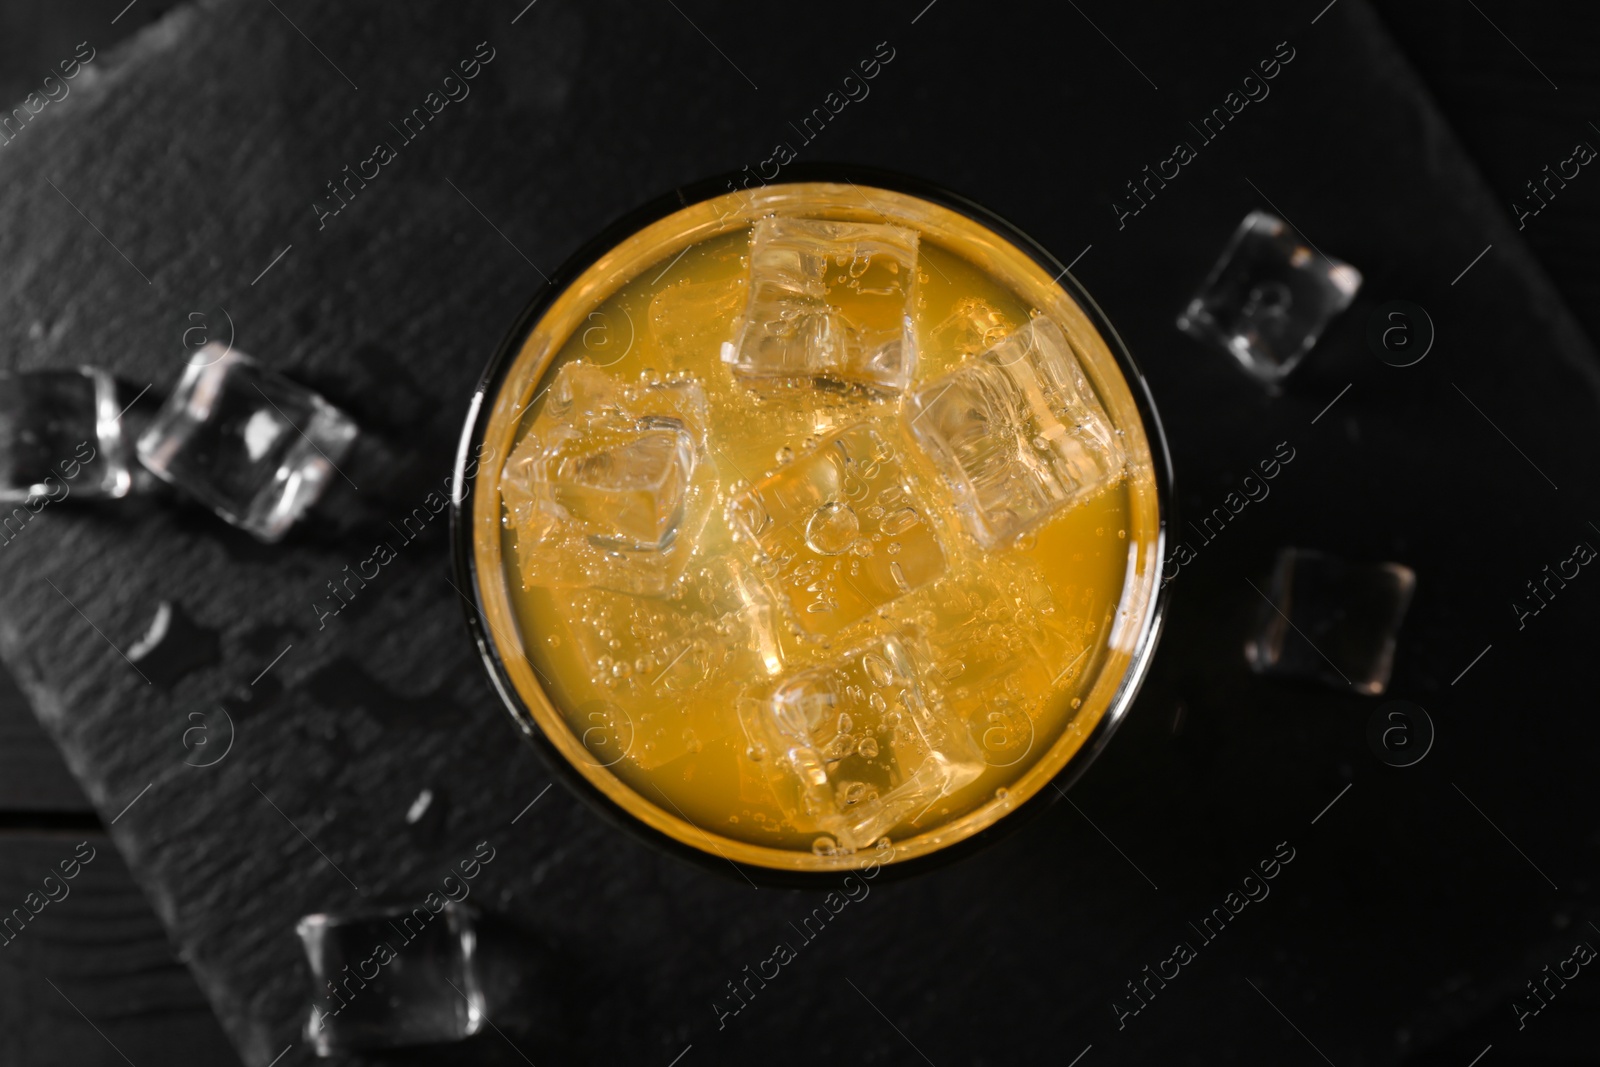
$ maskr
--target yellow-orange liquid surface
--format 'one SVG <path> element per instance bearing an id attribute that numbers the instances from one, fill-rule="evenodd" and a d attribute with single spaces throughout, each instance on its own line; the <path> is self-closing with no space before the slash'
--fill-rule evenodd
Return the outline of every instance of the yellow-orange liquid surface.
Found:
<path id="1" fill-rule="evenodd" d="M 987 826 L 1048 781 L 1083 743 L 1119 690 L 1148 619 L 1155 581 L 1159 524 L 1147 440 L 1117 366 L 1081 311 L 1008 245 L 975 223 L 898 194 L 873 190 L 875 208 L 906 204 L 905 215 L 864 210 L 856 187 L 809 186 L 777 213 L 893 222 L 921 233 L 911 293 L 917 364 L 908 392 L 964 363 L 1042 314 L 1061 321 L 1127 452 L 1126 474 L 997 548 L 984 548 L 971 534 L 939 469 L 908 429 L 901 394 L 808 380 L 753 383 L 731 372 L 723 344 L 737 336 L 749 294 L 750 223 L 726 207 L 685 241 L 656 223 L 656 240 L 602 262 L 603 276 L 584 294 L 569 293 L 555 328 L 532 336 L 490 422 L 484 486 L 494 495 L 501 466 L 552 401 L 552 384 L 569 362 L 600 369 L 624 392 L 671 380 L 699 383 L 708 413 L 698 471 L 702 513 L 663 588 L 645 593 L 525 582 L 526 553 L 540 551 L 497 499 L 476 509 L 480 571 L 491 629 L 535 723 L 585 775 L 625 809 L 691 846 L 747 862 L 801 870 L 861 863 L 865 848 L 821 826 L 783 737 L 761 731 L 778 692 L 805 695 L 823 677 L 863 703 L 853 717 L 842 695 L 814 755 L 826 764 L 828 810 L 878 801 L 938 744 L 914 736 L 912 704 L 971 768 L 896 820 L 874 855 L 893 859 L 933 850 Z M 830 514 L 803 516 L 758 540 L 736 518 L 753 491 L 786 500 L 828 450 L 865 448 L 874 451 L 838 552 Z M 910 676 L 874 691 L 884 639 L 907 651 Z M 754 217 L 763 207 L 731 199 L 732 209 Z"/>

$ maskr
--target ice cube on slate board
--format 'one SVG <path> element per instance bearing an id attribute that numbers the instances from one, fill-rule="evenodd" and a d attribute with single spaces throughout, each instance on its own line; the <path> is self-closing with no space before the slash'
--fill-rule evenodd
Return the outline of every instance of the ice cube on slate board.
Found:
<path id="1" fill-rule="evenodd" d="M 734 496 L 727 509 L 731 529 L 755 546 L 757 569 L 802 629 L 811 634 L 832 634 L 940 575 L 946 567 L 946 557 L 929 521 L 930 511 L 907 478 L 894 440 L 870 424 L 858 423 L 831 435 L 760 482 Z"/>
<path id="2" fill-rule="evenodd" d="M 1390 680 L 1397 635 L 1415 588 L 1415 572 L 1398 563 L 1351 563 L 1317 551 L 1289 547 L 1279 551 L 1254 632 L 1245 645 L 1247 660 L 1255 673 L 1317 681 L 1337 689 L 1373 695 L 1384 693 Z"/>
<path id="3" fill-rule="evenodd" d="M 942 377 L 924 383 L 908 397 L 902 418 L 953 492 L 966 527 L 984 549 L 1000 548 L 1059 510 L 1102 489 L 1120 477 L 1126 461 L 1121 441 L 1086 379 L 1060 327 L 1041 316 Z"/>
<path id="4" fill-rule="evenodd" d="M 310 389 L 265 368 L 245 354 L 213 343 L 195 353 L 174 390 L 136 444 L 141 463 L 156 475 L 198 499 L 226 520 L 265 542 L 277 542 L 320 496 L 331 478 L 342 477 L 337 466 L 358 433 L 354 420 Z"/>
<path id="5" fill-rule="evenodd" d="M 517 554 L 526 587 L 593 587 L 649 596 L 661 596 L 683 571 L 708 512 L 713 474 L 704 459 L 708 413 L 704 390 L 694 377 L 678 374 L 623 384 L 592 364 L 580 360 L 561 367 L 539 413 L 503 468 L 503 493 L 517 541 Z"/>
<path id="6" fill-rule="evenodd" d="M 1241 222 L 1202 286 L 1176 321 L 1180 330 L 1230 353 L 1255 377 L 1270 384 L 1286 377 L 1311 349 L 1331 321 L 1351 304 L 1363 280 L 1358 269 L 1318 252 L 1284 220 L 1267 212 L 1253 211 Z"/>
<path id="7" fill-rule="evenodd" d="M 893 225 L 791 218 L 766 218 L 756 222 L 751 235 L 749 293 L 737 336 L 722 351 L 736 375 L 748 381 L 823 379 L 889 393 L 900 393 L 910 382 L 916 366 L 916 343 L 912 322 L 916 283 L 918 234 Z"/>
<path id="8" fill-rule="evenodd" d="M 914 820 L 943 797 L 974 781 L 983 772 L 984 762 L 962 724 L 942 721 L 918 680 L 927 656 L 913 633 L 879 635 L 830 663 L 797 672 L 781 680 L 766 701 L 741 701 L 740 711 L 751 746 L 762 754 L 780 803 L 797 826 L 827 835 L 817 847 L 853 850 L 867 847 L 903 821 Z"/>
<path id="9" fill-rule="evenodd" d="M 0 502 L 19 503 L 38 498 L 61 499 L 68 497 L 123 497 L 131 490 L 131 474 L 114 379 L 102 370 L 87 368 L 0 373 Z"/>
<path id="10" fill-rule="evenodd" d="M 435 892 L 409 909 L 402 906 L 351 915 L 311 914 L 296 924 L 310 971 L 310 1008 L 304 1035 L 320 1055 L 457 1042 L 479 1032 L 486 1018 L 485 1000 L 475 965 L 478 942 L 471 909 L 448 902 Z"/>

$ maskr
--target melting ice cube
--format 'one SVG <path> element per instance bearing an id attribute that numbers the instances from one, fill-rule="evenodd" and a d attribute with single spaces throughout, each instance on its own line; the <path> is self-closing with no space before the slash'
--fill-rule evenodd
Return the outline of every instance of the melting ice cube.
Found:
<path id="1" fill-rule="evenodd" d="M 694 550 L 694 539 L 705 519 L 713 486 L 710 467 L 703 462 L 708 405 L 699 382 L 686 376 L 642 380 L 626 387 L 595 366 L 579 361 L 563 365 L 549 389 L 545 405 L 506 463 L 502 484 L 525 587 L 593 586 L 660 596 L 680 574 Z"/>
<path id="2" fill-rule="evenodd" d="M 296 926 L 308 964 L 311 1007 L 304 1034 L 320 1056 L 462 1041 L 481 1030 L 488 1014 L 477 966 L 478 937 L 472 908 L 446 902 L 437 912 L 419 902 L 409 910 L 402 906 L 346 915 L 314 914 L 303 917 Z M 349 981 L 359 971 L 361 980 Z"/>
<path id="3" fill-rule="evenodd" d="M 768 700 L 746 702 L 740 706 L 749 739 L 772 769 L 772 784 L 787 815 L 801 830 L 829 834 L 843 850 L 865 848 L 903 822 L 913 821 L 941 799 L 975 780 L 983 770 L 983 759 L 962 727 L 939 719 L 919 684 L 915 634 L 877 636 L 830 663 L 795 673 L 779 682 Z"/>
<path id="4" fill-rule="evenodd" d="M 1271 384 L 1286 376 L 1312 348 L 1328 324 L 1353 301 L 1363 275 L 1349 264 L 1323 255 L 1300 236 L 1284 219 L 1265 212 L 1252 211 L 1240 224 L 1208 276 L 1177 321 L 1180 330 L 1231 353 L 1248 372 Z"/>
<path id="5" fill-rule="evenodd" d="M 891 225 L 789 218 L 767 218 L 756 222 L 751 236 L 749 296 L 738 337 L 723 350 L 735 373 L 746 380 L 825 379 L 895 394 L 907 388 L 916 367 L 916 347 L 913 326 L 918 236 L 914 231 Z"/>
<path id="6" fill-rule="evenodd" d="M 38 497 L 64 498 L 68 495 L 122 497 L 130 491 L 131 479 L 115 381 L 104 371 L 87 367 L 71 370 L 47 370 L 27 372 L 0 372 L 0 501 L 17 504 Z"/>
<path id="7" fill-rule="evenodd" d="M 1279 550 L 1254 630 L 1246 644 L 1246 658 L 1255 673 L 1320 682 L 1333 688 L 1373 695 L 1383 694 L 1389 684 L 1399 629 L 1407 612 L 1416 582 L 1414 571 L 1400 563 L 1354 563 L 1313 550 L 1286 548 Z"/>
<path id="8" fill-rule="evenodd" d="M 869 424 L 859 423 L 835 433 L 764 480 L 736 495 L 728 506 L 728 521 L 737 534 L 755 545 L 759 572 L 780 592 L 801 628 L 812 634 L 832 634 L 940 575 L 947 564 L 923 503 L 916 499 L 891 438 Z"/>
<path id="9" fill-rule="evenodd" d="M 313 391 L 263 367 L 253 358 L 215 343 L 200 349 L 187 365 L 179 383 L 137 442 L 138 460 L 155 475 L 191 494 L 228 521 L 266 542 L 278 541 L 323 492 L 358 433 L 354 420 Z"/>
<path id="10" fill-rule="evenodd" d="M 654 552 L 671 546 L 682 519 L 685 499 L 696 462 L 693 438 L 681 428 L 642 430 L 611 445 L 556 459 L 549 469 L 550 510 L 560 512 L 587 531 L 591 543 L 600 547 Z"/>
<path id="11" fill-rule="evenodd" d="M 908 397 L 902 417 L 953 491 L 966 527 L 983 547 L 991 549 L 1005 545 L 1058 510 L 1096 492 L 1119 477 L 1126 461 L 1119 439 L 1057 324 L 1046 318 L 1036 318 L 988 350 L 940 378 L 927 382 Z"/>

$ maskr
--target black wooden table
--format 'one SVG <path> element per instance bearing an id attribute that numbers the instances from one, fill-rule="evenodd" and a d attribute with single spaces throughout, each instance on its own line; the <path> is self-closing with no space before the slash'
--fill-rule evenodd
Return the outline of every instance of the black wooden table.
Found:
<path id="1" fill-rule="evenodd" d="M 0 155 L 5 352 L 12 367 L 102 362 L 136 387 L 173 380 L 188 312 L 228 306 L 243 348 L 321 389 L 413 455 L 418 479 L 446 473 L 463 400 L 492 342 L 545 271 L 613 216 L 676 182 L 760 161 L 881 40 L 896 51 L 866 100 L 847 107 L 804 153 L 917 172 L 987 202 L 1071 261 L 1143 362 L 1169 425 L 1183 509 L 1207 512 L 1264 450 L 1292 439 L 1302 458 L 1259 510 L 1182 573 L 1157 669 L 1126 730 L 1072 799 L 981 858 L 874 894 L 776 987 L 719 1030 L 711 1004 L 811 901 L 682 868 L 609 831 L 558 790 L 510 825 L 550 775 L 511 739 L 466 647 L 437 529 L 395 562 L 382 587 L 321 631 L 309 603 L 365 543 L 314 524 L 278 549 L 262 549 L 194 509 L 65 507 L 0 553 L 0 645 L 247 1064 L 298 1062 L 304 981 L 291 924 L 303 912 L 421 896 L 481 839 L 500 849 L 476 893 L 528 949 L 488 1032 L 465 1048 L 473 1062 L 804 1061 L 821 1056 L 944 1062 L 1149 1061 L 1466 1062 L 1483 1051 L 1532 1063 L 1593 1045 L 1580 982 L 1519 1032 L 1511 1001 L 1594 920 L 1593 724 L 1580 708 L 1588 592 L 1580 583 L 1520 632 L 1506 605 L 1596 517 L 1585 428 L 1600 403 L 1593 349 L 1529 246 L 1591 315 L 1594 278 L 1562 257 L 1593 248 L 1594 193 L 1579 181 L 1519 234 L 1506 201 L 1575 137 L 1596 91 L 1581 27 L 1564 10 L 1389 12 L 1486 168 L 1483 180 L 1372 12 L 1362 5 L 1203 4 L 1158 17 L 1103 6 L 1051 16 L 919 2 L 842 27 L 801 19 L 775 38 L 735 7 L 520 4 L 278 9 L 240 2 L 183 10 L 122 57 L 115 75 Z M 1392 691 L 1429 707 L 1441 732 L 1429 759 L 1403 772 L 1378 764 L 1364 738 L 1376 702 L 1252 679 L 1238 654 L 1272 550 L 1287 542 L 1411 564 L 1420 576 Z M 1171 321 L 1238 217 L 1272 207 L 1368 275 L 1363 296 L 1276 399 L 1173 331 Z M 1178 983 L 1119 1029 L 1110 1003 L 1281 840 L 1298 850 L 1286 878 Z M 482 40 L 497 50 L 482 79 L 351 206 L 318 231 L 310 202 Z M 1272 91 L 1120 230 L 1109 201 L 1283 40 L 1296 50 Z M 216 656 L 149 686 L 119 657 L 167 599 L 217 639 Z M 1362 346 L 1365 316 L 1392 297 L 1423 303 L 1441 331 L 1437 352 L 1416 368 L 1387 368 Z M 85 1004 L 100 974 L 56 970 L 80 1026 L 193 1008 L 192 993 Z M 238 728 L 230 757 L 208 769 L 185 765 L 184 729 L 221 706 Z M 15 893 L 90 830 L 73 821 L 15 846 Z M 89 881 L 38 920 L 88 937 Z M 7 991 L 65 960 L 40 937 Z M 43 1036 L 19 1045 L 18 1062 L 50 1062 Z M 1505 138 L 1530 113 L 1546 142 Z M 413 825 L 404 815 L 425 788 L 434 814 Z M 403 486 L 366 506 L 410 511 Z M 1504 112 L 1471 106 L 1490 90 Z"/>

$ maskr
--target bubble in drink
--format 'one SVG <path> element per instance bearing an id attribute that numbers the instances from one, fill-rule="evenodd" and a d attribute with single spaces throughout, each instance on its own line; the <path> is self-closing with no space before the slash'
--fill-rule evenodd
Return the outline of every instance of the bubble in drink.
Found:
<path id="1" fill-rule="evenodd" d="M 656 348 L 676 366 L 694 365 L 716 355 L 732 334 L 734 322 L 745 302 L 745 278 L 734 278 L 697 282 L 681 282 L 664 289 L 653 298 L 649 307 L 651 337 Z"/>
<path id="2" fill-rule="evenodd" d="M 990 348 L 1015 330 L 1015 325 L 1005 314 L 980 298 L 964 298 L 958 302 L 954 310 L 931 330 L 931 346 L 937 350 L 963 356 L 977 355 Z"/>
<path id="3" fill-rule="evenodd" d="M 687 704 L 732 699 L 742 686 L 782 671 L 785 657 L 776 628 L 776 611 L 763 587 L 737 558 L 725 554 L 691 570 L 668 597 L 647 597 L 601 589 L 569 593 L 571 609 L 568 623 L 589 672 L 582 689 L 594 695 L 599 707 L 614 709 L 628 724 L 628 745 L 606 752 L 607 760 L 626 759 L 643 770 L 650 770 L 699 750 L 704 744 L 730 735 L 737 729 L 731 716 L 704 721 L 690 718 Z M 691 720 L 699 725 L 699 735 L 690 726 Z M 614 728 L 605 738 L 621 736 Z"/>

